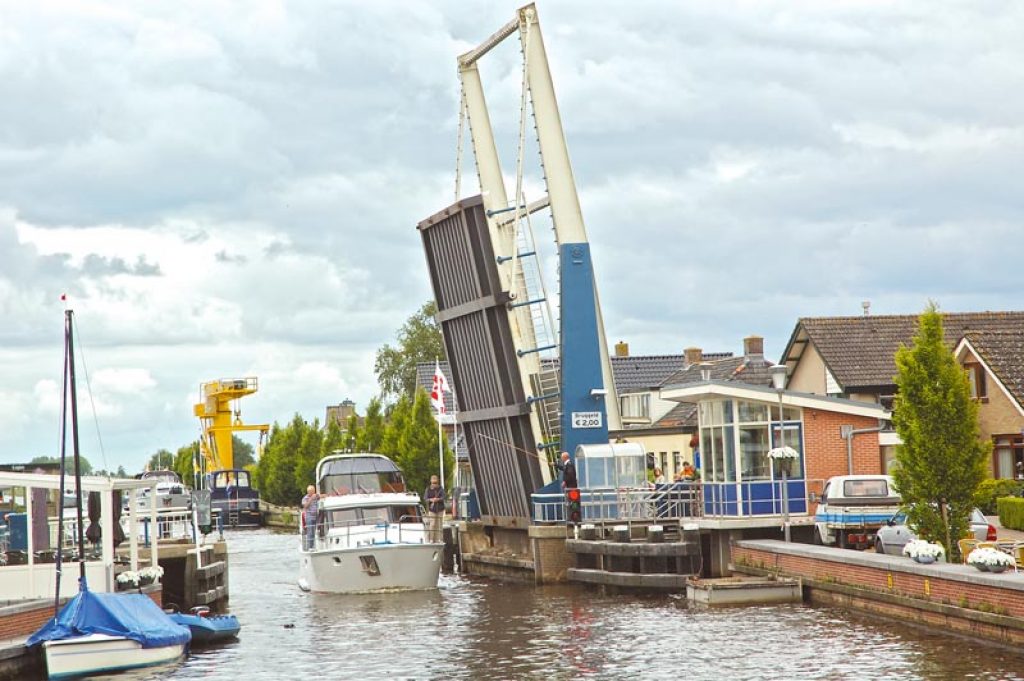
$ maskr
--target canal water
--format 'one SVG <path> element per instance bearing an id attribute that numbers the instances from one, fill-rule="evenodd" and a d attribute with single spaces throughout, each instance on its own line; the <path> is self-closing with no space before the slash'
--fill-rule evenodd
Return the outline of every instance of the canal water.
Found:
<path id="1" fill-rule="evenodd" d="M 474 578 L 444 575 L 438 591 L 357 596 L 305 594 L 295 584 L 297 560 L 295 535 L 261 530 L 229 533 L 231 610 L 243 623 L 238 642 L 194 652 L 182 663 L 103 678 L 121 681 L 206 679 L 238 681 L 368 679 L 510 679 L 531 678 L 672 679 L 1024 679 L 1024 653 L 834 609 L 794 605 L 721 609 L 690 608 L 679 596 L 610 596 L 583 587 L 512 585 Z"/>

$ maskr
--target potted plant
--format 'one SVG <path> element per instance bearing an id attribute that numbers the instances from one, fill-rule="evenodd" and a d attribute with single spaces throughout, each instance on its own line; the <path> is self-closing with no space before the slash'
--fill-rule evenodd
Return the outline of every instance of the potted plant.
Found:
<path id="1" fill-rule="evenodd" d="M 139 581 L 141 585 L 148 585 L 153 583 L 163 576 L 163 568 L 158 565 L 144 568 L 139 571 Z"/>
<path id="2" fill-rule="evenodd" d="M 138 587 L 140 582 L 140 577 L 138 572 L 127 570 L 117 575 L 116 580 L 119 590 L 125 590 Z"/>
<path id="3" fill-rule="evenodd" d="M 918 563 L 927 564 L 933 563 L 945 555 L 945 550 L 942 545 L 924 540 L 916 539 L 908 542 L 903 549 L 903 554 L 909 557 Z"/>
<path id="4" fill-rule="evenodd" d="M 988 547 L 973 549 L 967 559 L 967 563 L 974 566 L 977 570 L 999 573 L 1003 572 L 1008 568 L 1014 566 L 1014 559 L 1009 555 L 997 549 Z"/>

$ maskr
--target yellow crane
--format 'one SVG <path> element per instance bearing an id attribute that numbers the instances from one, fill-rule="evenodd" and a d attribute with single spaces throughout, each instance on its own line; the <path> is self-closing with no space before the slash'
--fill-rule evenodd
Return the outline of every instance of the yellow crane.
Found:
<path id="1" fill-rule="evenodd" d="M 247 425 L 242 422 L 236 402 L 243 397 L 258 392 L 258 383 L 256 377 L 220 379 L 201 384 L 200 392 L 202 401 L 194 405 L 194 413 L 200 420 L 202 427 L 200 442 L 200 452 L 203 474 L 219 470 L 234 470 L 232 436 L 235 431 L 260 431 L 260 445 L 270 429 L 268 424 Z"/>

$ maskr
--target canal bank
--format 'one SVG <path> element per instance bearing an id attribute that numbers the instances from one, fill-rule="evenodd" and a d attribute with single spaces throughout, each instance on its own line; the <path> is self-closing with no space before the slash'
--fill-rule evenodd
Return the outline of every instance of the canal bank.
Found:
<path id="1" fill-rule="evenodd" d="M 1018 645 L 1024 642 L 1024 575 L 1011 570 L 1000 574 L 981 572 L 968 565 L 939 563 L 924 566 L 904 557 L 769 540 L 735 541 L 732 547 L 732 567 L 735 572 L 752 575 L 776 575 L 801 579 L 808 602 L 821 605 L 835 605 L 1005 644 Z"/>

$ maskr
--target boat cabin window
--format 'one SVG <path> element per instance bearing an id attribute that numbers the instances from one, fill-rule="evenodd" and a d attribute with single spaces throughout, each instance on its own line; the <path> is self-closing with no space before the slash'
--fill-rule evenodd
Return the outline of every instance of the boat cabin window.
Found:
<path id="1" fill-rule="evenodd" d="M 337 509 L 325 512 L 329 527 L 342 527 L 355 525 L 405 523 L 417 523 L 422 522 L 417 505 L 391 505 L 389 506 Z"/>
<path id="2" fill-rule="evenodd" d="M 225 488 L 229 486 L 240 487 L 250 487 L 250 481 L 249 472 L 244 470 L 231 470 L 227 471 L 217 471 L 208 475 L 211 481 L 210 488 Z"/>
<path id="3" fill-rule="evenodd" d="M 406 483 L 394 463 L 383 457 L 353 457 L 328 462 L 319 479 L 319 490 L 321 494 L 332 495 L 371 494 L 386 492 L 406 492 Z"/>

